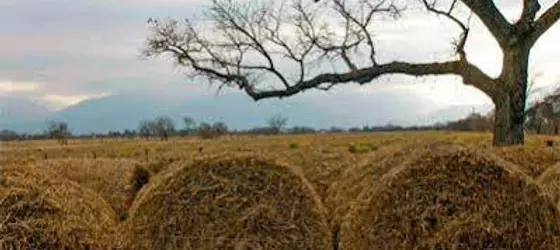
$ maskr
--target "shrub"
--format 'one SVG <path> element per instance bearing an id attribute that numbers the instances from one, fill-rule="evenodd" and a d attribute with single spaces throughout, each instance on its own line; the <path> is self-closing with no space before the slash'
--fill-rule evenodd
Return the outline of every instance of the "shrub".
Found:
<path id="1" fill-rule="evenodd" d="M 290 143 L 290 146 L 289 144 L 290 149 L 298 149 L 300 147 L 299 144 L 295 143 Z"/>

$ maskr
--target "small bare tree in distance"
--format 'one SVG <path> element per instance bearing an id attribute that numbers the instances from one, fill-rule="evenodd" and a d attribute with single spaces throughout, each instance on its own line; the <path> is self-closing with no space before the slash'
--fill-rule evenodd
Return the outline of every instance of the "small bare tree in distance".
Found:
<path id="1" fill-rule="evenodd" d="M 269 119 L 268 122 L 269 127 L 272 129 L 275 134 L 279 134 L 282 130 L 287 125 L 288 119 L 279 114 L 276 114 Z"/>
<path id="2" fill-rule="evenodd" d="M 153 121 L 153 125 L 155 133 L 156 134 L 162 139 L 160 140 L 168 140 L 169 136 L 174 132 L 175 132 L 175 126 L 173 121 L 171 117 L 165 116 L 159 116 Z"/>
<path id="3" fill-rule="evenodd" d="M 66 122 L 62 122 L 54 121 L 55 120 L 48 122 L 48 126 L 46 130 L 46 134 L 52 139 L 56 139 L 62 145 L 67 145 L 68 143 L 68 138 L 71 137 L 71 132 L 70 132 L 68 124 Z"/>
<path id="4" fill-rule="evenodd" d="M 185 130 L 187 134 L 190 134 L 196 131 L 197 127 L 196 125 L 196 121 L 191 117 L 184 117 L 183 120 L 185 126 Z"/>
<path id="5" fill-rule="evenodd" d="M 138 132 L 139 136 L 144 137 L 147 141 L 151 135 L 150 121 L 145 120 L 141 120 L 138 127 Z"/>
<path id="6" fill-rule="evenodd" d="M 205 122 L 201 122 L 198 127 L 197 132 L 200 137 L 204 139 L 211 139 L 217 137 L 217 135 L 215 134 L 211 124 Z"/>
<path id="7" fill-rule="evenodd" d="M 216 122 L 212 125 L 212 129 L 214 133 L 218 136 L 226 135 L 229 131 L 228 125 L 223 122 Z"/>
<path id="8" fill-rule="evenodd" d="M 460 77 L 464 84 L 472 86 L 485 93 L 495 104 L 494 145 L 500 146 L 524 144 L 524 127 L 528 82 L 528 61 L 532 47 L 560 18 L 560 1 L 555 1 L 549 9 L 541 11 L 539 0 L 517 0 L 522 6 L 522 13 L 516 21 L 509 22 L 492 0 L 417 0 L 428 12 L 441 16 L 458 27 L 459 32 L 455 45 L 455 56 L 447 61 L 419 62 L 396 61 L 380 62 L 374 37 L 376 17 L 381 16 L 399 17 L 405 8 L 398 3 L 410 4 L 416 1 L 376 0 L 323 0 L 318 3 L 310 0 L 260 1 L 213 0 L 211 6 L 207 9 L 205 22 L 167 20 L 167 21 L 149 19 L 153 33 L 149 38 L 145 55 L 152 56 L 163 54 L 171 55 L 177 64 L 186 68 L 192 76 L 199 76 L 224 86 L 237 87 L 255 100 L 288 97 L 309 89 L 330 90 L 333 86 L 351 83 L 366 84 L 384 75 L 399 74 L 414 76 L 441 75 L 455 75 Z M 502 72 L 496 77 L 491 77 L 470 61 L 465 48 L 470 35 L 469 16 L 477 17 L 496 41 L 503 55 Z M 323 62 L 330 62 L 345 65 L 345 69 L 329 71 L 316 66 Z M 463 15 L 461 10 L 467 11 L 470 15 Z M 296 70 L 287 70 L 287 65 Z"/>

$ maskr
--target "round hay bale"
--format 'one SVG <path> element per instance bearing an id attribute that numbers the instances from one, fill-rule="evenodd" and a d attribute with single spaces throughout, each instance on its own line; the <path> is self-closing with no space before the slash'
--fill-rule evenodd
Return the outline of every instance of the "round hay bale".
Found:
<path id="1" fill-rule="evenodd" d="M 506 162 L 492 155 L 463 147 L 446 145 L 437 145 L 421 149 L 408 160 L 394 167 L 374 183 L 371 187 L 360 194 L 359 203 L 353 207 L 341 228 L 341 249 L 414 249 L 432 240 L 437 246 L 429 246 L 428 249 L 479 249 L 480 244 L 497 249 L 555 249 L 560 235 L 559 215 L 555 206 L 535 183 L 515 165 Z M 460 223 L 465 219 L 480 218 L 472 222 Z"/>
<path id="2" fill-rule="evenodd" d="M 115 214 L 109 205 L 98 195 L 86 188 L 34 166 L 23 166 L 17 167 L 11 166 L 3 169 L 4 180 L 0 190 L 0 249 L 116 249 L 120 244 L 115 232 L 116 222 Z"/>
<path id="3" fill-rule="evenodd" d="M 419 146 L 417 143 L 402 143 L 381 148 L 372 155 L 363 159 L 359 162 L 343 171 L 340 176 L 333 181 L 327 191 L 327 196 L 325 203 L 330 212 L 333 226 L 340 224 L 348 214 L 351 209 L 358 201 L 360 193 L 372 186 L 385 174 L 411 156 Z"/>
<path id="4" fill-rule="evenodd" d="M 323 208 L 317 195 L 309 183 L 298 173 L 289 167 L 275 163 L 265 159 L 247 155 L 211 157 L 196 160 L 187 165 L 162 174 L 152 179 L 138 194 L 125 225 L 130 241 L 129 246 L 134 249 L 325 249 L 330 247 L 330 238 Z"/>
<path id="5" fill-rule="evenodd" d="M 555 204 L 560 205 L 560 162 L 550 167 L 535 180 L 551 198 Z"/>
<path id="6" fill-rule="evenodd" d="M 186 161 L 183 159 L 189 159 L 193 158 L 190 156 L 184 157 L 186 158 L 180 157 L 173 158 L 171 157 L 167 158 L 165 157 L 154 159 L 152 159 L 148 161 L 144 161 L 142 165 L 153 174 L 157 174 L 161 172 L 164 172 L 169 168 L 174 165 L 179 164 L 184 161 Z"/>
<path id="7" fill-rule="evenodd" d="M 560 160 L 557 155 L 551 153 L 550 149 L 544 146 L 544 141 L 541 145 L 528 145 L 508 147 L 494 147 L 490 149 L 492 153 L 504 159 L 520 166 L 529 175 L 534 178 L 538 178 L 550 166 L 556 163 Z"/>
<path id="8" fill-rule="evenodd" d="M 134 180 L 134 174 L 139 162 L 127 159 L 119 159 L 99 158 L 95 159 L 79 158 L 71 158 L 61 159 L 63 158 L 43 161 L 36 164 L 39 167 L 51 171 L 55 175 L 73 181 L 86 188 L 88 188 L 100 195 L 113 209 L 119 215 L 125 213 L 127 200 L 131 198 L 131 185 Z"/>

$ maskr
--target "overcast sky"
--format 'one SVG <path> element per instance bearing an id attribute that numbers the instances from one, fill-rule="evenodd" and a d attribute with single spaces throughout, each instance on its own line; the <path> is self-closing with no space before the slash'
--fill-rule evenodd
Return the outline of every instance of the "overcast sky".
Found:
<path id="1" fill-rule="evenodd" d="M 161 60 L 140 60 L 139 55 L 148 32 L 145 20 L 151 17 L 161 18 L 170 17 L 178 18 L 189 17 L 203 9 L 209 1 L 181 0 L 0 0 L 0 98 L 13 97 L 28 99 L 55 111 L 86 99 L 121 93 L 147 93 L 156 91 L 163 95 L 177 95 L 177 93 L 202 94 L 213 93 L 217 90 L 201 84 L 192 84 L 168 62 Z M 409 14 L 400 20 L 380 23 L 377 35 L 379 53 L 387 60 L 424 60 L 449 58 L 451 50 L 450 42 L 457 33 L 447 21 L 425 14 Z M 406 78 L 392 78 L 390 84 L 381 84 L 383 78 L 367 86 L 345 86 L 335 90 L 351 92 L 399 91 L 414 92 L 434 100 L 443 106 L 447 104 L 478 104 L 489 102 L 488 98 L 477 90 L 461 85 L 457 78 L 450 77 L 420 79 Z M 541 86 L 557 83 L 560 78 L 560 25 L 556 24 L 542 39 L 534 49 L 531 59 L 531 73 L 540 75 L 535 81 Z M 500 71 L 501 55 L 495 43 L 477 20 L 474 20 L 472 36 L 467 49 L 470 59 L 491 75 L 497 75 Z M 509 20 L 514 20 L 519 14 L 522 1 L 500 0 L 496 1 Z M 549 0 L 542 3 L 544 10 L 553 2 Z M 314 93 L 309 93 L 305 98 L 314 98 Z"/>

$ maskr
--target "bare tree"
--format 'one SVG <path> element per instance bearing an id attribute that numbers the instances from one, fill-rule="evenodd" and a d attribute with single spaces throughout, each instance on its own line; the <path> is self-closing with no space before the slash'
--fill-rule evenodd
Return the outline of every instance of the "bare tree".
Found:
<path id="1" fill-rule="evenodd" d="M 153 30 L 144 53 L 148 56 L 170 54 L 177 64 L 186 68 L 192 76 L 205 78 L 220 85 L 239 88 L 255 100 L 287 97 L 311 89 L 328 90 L 337 85 L 349 83 L 366 84 L 384 75 L 399 74 L 414 76 L 441 75 L 455 75 L 461 77 L 464 83 L 480 90 L 492 99 L 496 109 L 494 128 L 494 144 L 498 146 L 524 144 L 524 124 L 528 82 L 528 59 L 532 48 L 537 41 L 560 17 L 560 1 L 556 1 L 549 9 L 538 15 L 541 8 L 538 0 L 518 0 L 524 4 L 522 14 L 516 22 L 509 22 L 491 0 L 449 0 L 445 2 L 433 0 L 419 0 L 428 12 L 436 14 L 457 25 L 460 31 L 456 41 L 454 58 L 441 62 L 416 63 L 401 61 L 379 63 L 373 33 L 375 16 L 387 16 L 398 17 L 404 9 L 391 0 L 325 0 L 319 3 L 311 1 L 299 0 L 290 3 L 214 0 L 206 13 L 207 22 L 149 20 Z M 497 42 L 503 53 L 503 64 L 501 74 L 497 77 L 490 77 L 468 59 L 465 47 L 469 37 L 469 15 L 460 15 L 459 9 L 465 10 L 479 19 Z M 321 64 L 327 62 L 343 64 L 346 69 L 324 72 Z"/>
<path id="2" fill-rule="evenodd" d="M 287 124 L 288 119 L 279 114 L 273 116 L 268 120 L 268 124 L 275 134 L 279 134 L 282 130 Z"/>
<path id="3" fill-rule="evenodd" d="M 215 122 L 212 126 L 212 128 L 213 132 L 219 136 L 226 135 L 229 131 L 228 125 L 223 122 Z"/>
<path id="4" fill-rule="evenodd" d="M 214 133 L 211 125 L 205 122 L 201 122 L 198 127 L 197 131 L 199 136 L 203 138 L 204 139 L 211 139 L 216 137 Z"/>
<path id="5" fill-rule="evenodd" d="M 230 131 L 227 125 L 223 122 L 215 122 L 215 123 L 211 125 L 211 124 L 205 122 L 201 122 L 199 125 L 198 130 L 197 128 L 198 135 L 204 139 L 212 139 L 217 138 L 226 134 Z"/>
<path id="6" fill-rule="evenodd" d="M 185 127 L 185 131 L 187 134 L 194 133 L 192 132 L 196 131 L 196 121 L 191 117 L 184 117 L 183 119 Z"/>
<path id="7" fill-rule="evenodd" d="M 71 132 L 70 132 L 68 124 L 66 122 L 50 121 L 46 130 L 46 134 L 52 139 L 56 139 L 62 145 L 67 145 L 68 143 L 68 138 L 71 137 Z"/>
<path id="8" fill-rule="evenodd" d="M 170 117 L 166 116 L 160 116 L 152 120 L 144 120 L 139 123 L 138 130 L 138 134 L 142 137 L 144 137 L 148 140 L 152 136 L 157 136 L 161 138 L 161 140 L 167 140 L 170 135 L 175 132 L 175 126 L 173 121 Z"/>
<path id="9" fill-rule="evenodd" d="M 146 120 L 142 120 L 144 121 L 141 121 L 138 127 L 138 132 L 139 136 L 144 137 L 147 141 L 151 135 L 151 122 Z"/>
<path id="10" fill-rule="evenodd" d="M 148 128 L 150 132 L 149 131 L 150 136 L 157 136 L 159 135 L 159 131 L 158 124 L 153 120 L 149 120 L 147 124 Z"/>
<path id="11" fill-rule="evenodd" d="M 0 141 L 11 141 L 18 140 L 23 137 L 16 132 L 11 130 L 3 129 L 1 130 L 0 131 Z"/>
<path id="12" fill-rule="evenodd" d="M 153 122 L 153 129 L 156 135 L 158 135 L 161 139 L 162 140 L 168 140 L 169 135 L 171 135 L 174 131 L 175 133 L 175 126 L 173 121 L 170 117 L 166 116 L 158 116 Z"/>

